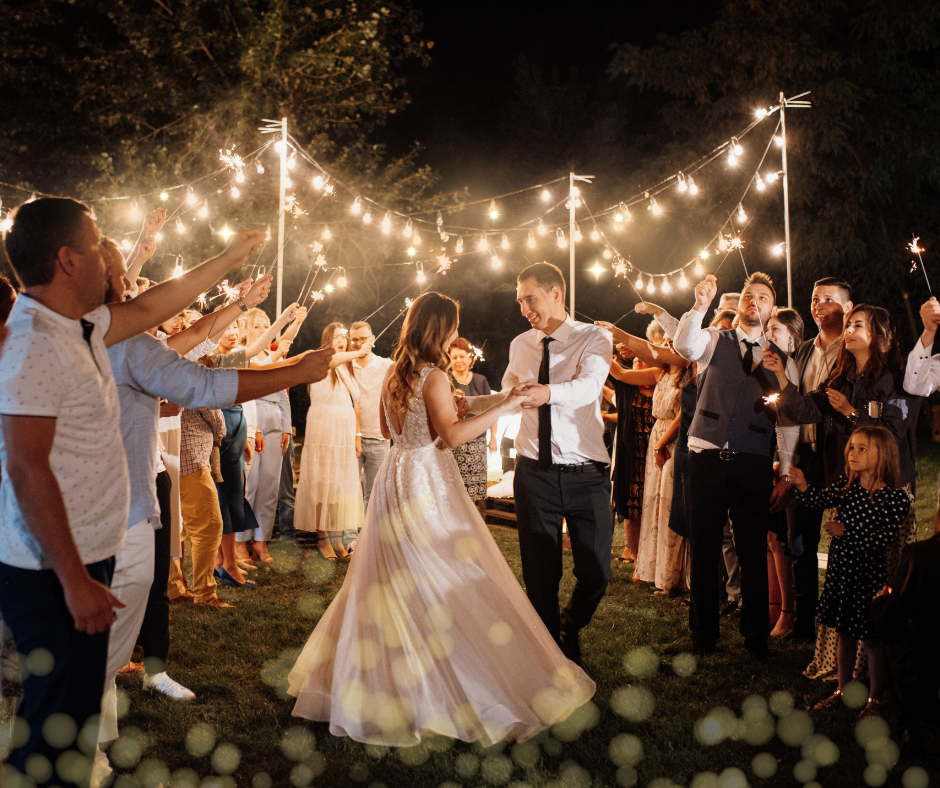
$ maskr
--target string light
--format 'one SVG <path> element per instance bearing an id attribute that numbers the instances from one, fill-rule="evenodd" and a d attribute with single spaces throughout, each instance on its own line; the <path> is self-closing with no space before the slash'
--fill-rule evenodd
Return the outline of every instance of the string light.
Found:
<path id="1" fill-rule="evenodd" d="M 672 288 L 667 277 L 664 277 L 661 289 L 663 293 L 670 293 Z"/>
<path id="2" fill-rule="evenodd" d="M 779 173 L 777 172 L 772 172 L 765 176 L 767 183 L 774 182 L 778 179 Z"/>
<path id="3" fill-rule="evenodd" d="M 325 285 L 324 289 L 327 293 L 331 293 L 335 290 L 332 284 L 328 283 L 329 284 Z"/>
<path id="4" fill-rule="evenodd" d="M 545 189 L 544 188 L 541 194 L 541 197 L 544 202 L 548 202 L 551 198 L 551 194 L 550 194 L 549 190 Z"/>
<path id="5" fill-rule="evenodd" d="M 563 249 L 567 247 L 568 243 L 562 228 L 558 228 L 556 231 L 556 238 L 558 247 Z"/>
<path id="6" fill-rule="evenodd" d="M 575 242 L 582 242 L 582 234 L 577 224 L 575 224 L 574 234 L 573 235 Z"/>
<path id="7" fill-rule="evenodd" d="M 478 249 L 481 251 L 488 249 L 487 233 L 483 233 L 480 237 L 478 244 Z"/>
<path id="8" fill-rule="evenodd" d="M 755 110 L 755 114 L 758 119 L 762 119 L 767 116 L 768 112 L 766 108 L 760 108 Z"/>
<path id="9" fill-rule="evenodd" d="M 605 248 L 602 253 L 603 257 L 608 260 L 610 260 L 613 256 L 611 251 L 610 248 Z"/>
<path id="10" fill-rule="evenodd" d="M 461 254 L 464 249 L 464 242 L 463 237 L 458 237 L 455 247 L 455 254 Z"/>
<path id="11" fill-rule="evenodd" d="M 527 246 L 534 249 L 536 246 L 536 240 L 534 232 L 535 231 L 529 230 L 528 235 L 527 242 Z"/>
<path id="12" fill-rule="evenodd" d="M 648 284 L 647 289 L 649 293 L 655 293 L 656 289 L 654 281 L 652 276 L 650 276 Z"/>
<path id="13" fill-rule="evenodd" d="M 499 215 L 498 211 L 496 206 L 495 199 L 491 201 L 489 209 L 489 215 L 491 219 L 497 219 Z"/>
<path id="14" fill-rule="evenodd" d="M 739 204 L 737 216 L 737 220 L 741 223 L 747 222 L 747 215 L 743 207 L 743 204 Z"/>
<path id="15" fill-rule="evenodd" d="M 181 219 L 177 219 L 176 226 L 176 230 L 178 234 L 184 234 L 186 231 L 186 227 L 184 223 L 183 223 Z"/>
<path id="16" fill-rule="evenodd" d="M 234 231 L 230 230 L 226 224 L 219 233 L 220 236 L 222 236 L 223 240 L 227 242 L 231 236 L 235 234 Z"/>
<path id="17" fill-rule="evenodd" d="M 325 182 L 323 176 L 318 174 L 312 180 L 312 184 L 315 189 L 320 190 L 323 188 Z"/>
<path id="18" fill-rule="evenodd" d="M 757 176 L 755 180 L 755 185 L 756 189 L 761 191 L 765 189 L 765 183 L 761 177 Z"/>
<path id="19" fill-rule="evenodd" d="M 413 225 L 410 218 L 406 223 L 403 229 L 403 233 L 404 237 L 409 238 L 413 235 Z"/>
<path id="20" fill-rule="evenodd" d="M 242 171 L 240 171 L 242 170 L 238 171 L 235 177 L 236 182 L 240 183 L 244 183 L 246 179 L 246 177 Z"/>
<path id="21" fill-rule="evenodd" d="M 696 276 L 703 276 L 705 272 L 703 266 L 700 262 L 696 264 L 695 268 L 695 272 Z"/>
<path id="22" fill-rule="evenodd" d="M 775 142 L 777 146 L 782 148 L 784 144 L 784 140 L 782 136 L 778 135 L 774 137 L 774 142 Z"/>
<path id="23" fill-rule="evenodd" d="M 155 239 L 158 243 L 163 241 L 163 236 L 162 232 L 157 232 L 155 235 Z M 2 223 L 0 223 L 0 230 L 2 230 Z"/>
<path id="24" fill-rule="evenodd" d="M 296 151 L 293 151 L 287 161 L 287 169 L 292 170 L 296 167 Z"/>
<path id="25" fill-rule="evenodd" d="M 728 247 L 728 240 L 723 235 L 719 240 L 718 245 L 719 251 L 727 251 Z"/>
<path id="26" fill-rule="evenodd" d="M 206 200 L 199 209 L 198 214 L 200 218 L 208 218 L 209 214 L 209 208 L 208 203 Z"/>
<path id="27" fill-rule="evenodd" d="M 537 227 L 537 231 L 539 235 L 544 235 L 547 233 L 547 229 L 542 221 L 540 220 L 538 225 Z"/>
<path id="28" fill-rule="evenodd" d="M 285 187 L 289 189 L 293 187 L 293 182 L 291 178 L 287 176 L 284 177 Z"/>
<path id="29" fill-rule="evenodd" d="M 359 215 L 362 210 L 362 206 L 360 198 L 356 197 L 353 203 L 350 208 L 351 212 L 355 215 Z"/>
<path id="30" fill-rule="evenodd" d="M 784 243 L 782 242 L 775 245 L 771 248 L 771 253 L 776 256 L 778 256 L 782 254 L 784 250 Z"/>
<path id="31" fill-rule="evenodd" d="M 381 225 L 382 232 L 386 235 L 390 234 L 391 230 L 391 221 L 390 212 L 386 212 L 383 218 Z"/>
<path id="32" fill-rule="evenodd" d="M 684 271 L 680 273 L 678 281 L 678 285 L 680 289 L 686 289 L 688 285 L 688 282 L 686 277 Z"/>
<path id="33" fill-rule="evenodd" d="M 600 240 L 600 233 L 596 226 L 595 226 L 591 234 L 591 239 L 596 242 Z"/>
<path id="34" fill-rule="evenodd" d="M 233 186 L 231 189 L 231 197 L 235 199 L 239 198 L 241 193 L 237 186 Z"/>
<path id="35" fill-rule="evenodd" d="M 124 239 L 121 244 L 122 249 L 126 252 L 128 252 L 133 248 L 133 244 L 128 239 Z"/>
<path id="36" fill-rule="evenodd" d="M 160 200 L 164 202 L 168 200 L 169 195 L 166 191 L 162 191 L 159 196 Z"/>
<path id="37" fill-rule="evenodd" d="M 182 257 L 178 254 L 176 258 L 176 263 L 172 274 L 172 278 L 178 278 L 183 276 L 184 272 L 182 262 Z"/>
<path id="38" fill-rule="evenodd" d="M 733 153 L 737 156 L 741 156 L 743 153 L 743 148 L 738 141 L 737 137 L 732 137 L 732 147 Z"/>
<path id="39" fill-rule="evenodd" d="M 128 213 L 131 220 L 140 220 L 141 214 L 137 201 L 133 200 L 129 207 Z"/>
<path id="40" fill-rule="evenodd" d="M 684 174 L 680 171 L 678 174 L 678 191 L 682 192 L 686 192 L 688 189 L 688 185 L 685 178 Z"/>
<path id="41" fill-rule="evenodd" d="M 371 212 L 367 211 L 363 214 L 362 219 L 363 223 L 367 225 L 371 223 L 372 219 Z"/>
<path id="42" fill-rule="evenodd" d="M 414 229 L 412 236 L 412 241 L 413 245 L 417 246 L 421 244 L 421 237 L 417 229 Z"/>
<path id="43" fill-rule="evenodd" d="M 407 254 L 412 258 L 416 255 L 416 251 L 415 247 L 412 246 L 407 249 Z"/>
<path id="44" fill-rule="evenodd" d="M 339 275 L 337 279 L 337 286 L 341 288 L 345 288 L 347 286 L 348 282 L 344 268 L 340 267 L 339 270 Z"/>
<path id="45" fill-rule="evenodd" d="M 504 250 L 508 250 L 510 247 L 510 243 L 507 235 L 504 232 L 502 235 L 501 246 Z"/>
<path id="46" fill-rule="evenodd" d="M 696 195 L 699 190 L 692 177 L 690 175 L 687 179 L 689 192 L 692 195 Z"/>
<path id="47" fill-rule="evenodd" d="M 259 175 L 264 174 L 265 170 L 260 160 L 256 160 L 256 170 Z"/>
<path id="48" fill-rule="evenodd" d="M 706 249 L 703 249 L 701 253 L 700 252 L 700 257 L 704 259 L 710 256 L 710 252 Z"/>
<path id="49" fill-rule="evenodd" d="M 618 207 L 618 211 L 614 218 L 617 223 L 632 220 L 632 215 L 625 203 L 621 202 Z"/>
<path id="50" fill-rule="evenodd" d="M 197 204 L 198 200 L 192 188 L 193 187 L 188 187 L 187 194 L 185 200 L 187 204 L 192 206 Z"/>
<path id="51" fill-rule="evenodd" d="M 322 239 L 328 241 L 331 239 L 332 235 L 328 225 L 325 225 L 322 234 Z"/>
<path id="52" fill-rule="evenodd" d="M 491 255 L 491 265 L 494 269 L 498 269 L 502 267 L 502 262 L 501 260 L 494 250 Z"/>
<path id="53" fill-rule="evenodd" d="M 652 214 L 659 217 L 662 213 L 662 209 L 657 202 L 654 197 L 650 197 L 650 203 L 647 209 L 651 210 Z"/>
<path id="54" fill-rule="evenodd" d="M 416 265 L 417 273 L 416 277 L 419 284 L 423 284 L 427 278 L 423 267 L 423 263 L 419 262 Z"/>
<path id="55" fill-rule="evenodd" d="M 642 275 L 638 275 L 635 286 L 637 290 L 641 292 L 644 288 L 644 284 L 643 282 Z"/>

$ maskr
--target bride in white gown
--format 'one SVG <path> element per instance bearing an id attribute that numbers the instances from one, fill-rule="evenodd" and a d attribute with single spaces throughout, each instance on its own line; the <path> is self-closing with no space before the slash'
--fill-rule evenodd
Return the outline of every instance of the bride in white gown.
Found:
<path id="1" fill-rule="evenodd" d="M 289 693 L 297 698 L 293 715 L 330 724 L 330 733 L 363 742 L 395 746 L 412 746 L 431 734 L 489 745 L 504 739 L 523 741 L 564 719 L 593 696 L 596 684 L 577 666 L 564 657 L 509 568 L 465 488 L 450 448 L 482 435 L 495 419 L 515 408 L 519 399 L 512 396 L 483 414 L 458 422 L 446 370 L 446 350 L 457 335 L 458 304 L 433 291 L 416 298 L 406 317 L 382 395 L 382 427 L 393 439 L 393 447 L 376 478 L 367 516 L 343 586 L 313 632 L 289 676 Z"/>

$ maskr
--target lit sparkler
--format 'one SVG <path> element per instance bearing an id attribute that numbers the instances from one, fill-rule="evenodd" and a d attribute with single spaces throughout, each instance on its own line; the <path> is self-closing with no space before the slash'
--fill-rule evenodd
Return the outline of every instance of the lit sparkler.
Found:
<path id="1" fill-rule="evenodd" d="M 299 204 L 299 203 L 295 195 L 289 195 L 285 198 L 284 209 L 285 213 L 289 213 L 295 216 L 299 216 L 306 215 L 306 213 Z"/>
<path id="2" fill-rule="evenodd" d="M 198 296 L 197 301 L 197 305 L 200 310 L 207 308 L 208 304 L 207 298 L 208 294 L 208 290 Z"/>
<path id="3" fill-rule="evenodd" d="M 233 148 L 229 150 L 220 149 L 220 161 L 224 164 L 227 169 L 231 169 L 240 172 L 244 167 L 244 162 L 242 158 L 235 153 L 235 149 Z"/>
<path id="4" fill-rule="evenodd" d="M 474 357 L 475 361 L 485 361 L 482 350 L 483 349 L 475 347 L 473 344 L 469 344 L 469 348 Z"/>
<path id="5" fill-rule="evenodd" d="M 313 302 L 316 303 L 325 299 L 325 294 L 320 290 L 310 292 L 310 297 Z"/>
<path id="6" fill-rule="evenodd" d="M 925 249 L 919 245 L 919 237 L 912 236 L 912 241 L 907 248 L 913 253 L 917 255 L 920 264 L 920 268 L 923 273 L 930 295 L 932 296 L 932 289 L 923 262 L 921 254 Z M 917 262 L 912 261 L 912 273 L 917 267 Z"/>
<path id="7" fill-rule="evenodd" d="M 438 264 L 438 273 L 445 274 L 451 267 L 454 261 L 447 256 L 446 252 L 443 252 L 436 257 Z"/>

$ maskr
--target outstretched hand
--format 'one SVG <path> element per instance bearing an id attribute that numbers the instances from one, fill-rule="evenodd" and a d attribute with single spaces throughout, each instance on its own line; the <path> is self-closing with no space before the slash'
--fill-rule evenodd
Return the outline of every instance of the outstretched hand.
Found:
<path id="1" fill-rule="evenodd" d="M 521 384 L 512 389 L 511 396 L 519 397 L 518 403 L 514 403 L 526 409 L 533 408 L 537 408 L 548 403 L 550 399 L 550 390 L 547 385 L 536 383 L 538 382 L 530 381 Z"/>
<path id="2" fill-rule="evenodd" d="M 256 281 L 252 283 L 251 279 L 246 280 L 248 286 L 247 292 L 242 296 L 244 301 L 249 308 L 257 306 L 261 303 L 268 297 L 273 277 L 269 274 L 261 277 Z"/>
<path id="3" fill-rule="evenodd" d="M 146 214 L 143 223 L 141 234 L 143 239 L 151 240 L 155 240 L 157 234 L 162 228 L 166 220 L 167 212 L 165 207 L 159 207 Z"/>
<path id="4" fill-rule="evenodd" d="M 256 229 L 246 229 L 234 236 L 223 254 L 232 261 L 232 267 L 239 267 L 249 256 L 258 254 L 268 239 L 268 234 L 264 231 Z"/>
<path id="5" fill-rule="evenodd" d="M 696 309 L 703 312 L 706 311 L 717 293 L 717 280 L 714 275 L 708 274 L 695 288 Z"/>

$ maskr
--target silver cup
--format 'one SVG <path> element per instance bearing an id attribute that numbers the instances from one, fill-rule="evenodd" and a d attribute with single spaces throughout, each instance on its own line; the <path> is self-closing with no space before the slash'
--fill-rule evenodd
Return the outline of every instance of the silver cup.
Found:
<path id="1" fill-rule="evenodd" d="M 874 400 L 868 402 L 868 414 L 871 419 L 880 419 L 883 411 L 883 402 Z"/>

